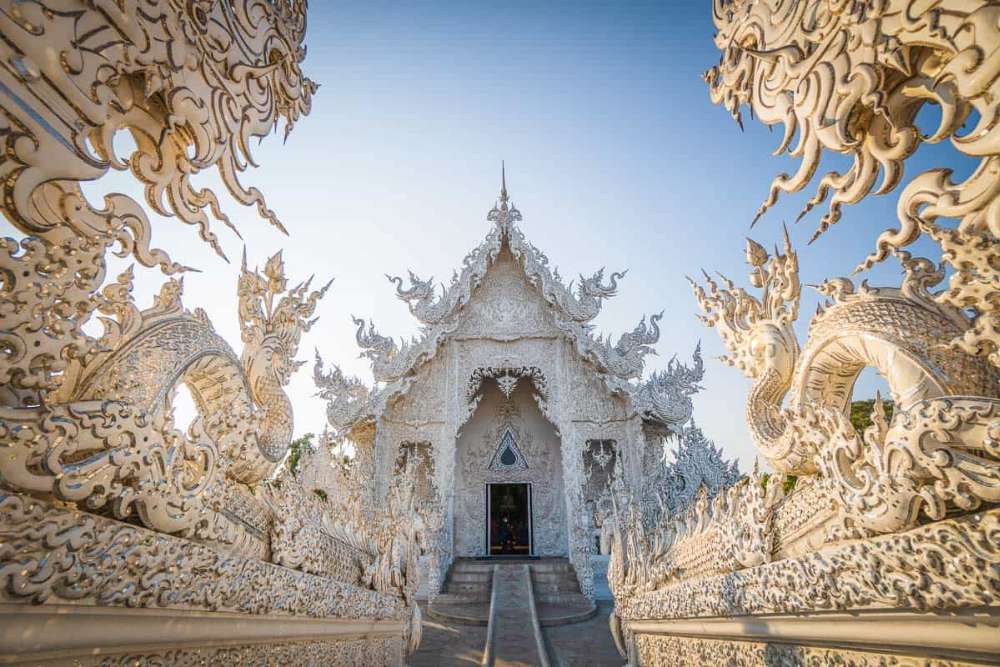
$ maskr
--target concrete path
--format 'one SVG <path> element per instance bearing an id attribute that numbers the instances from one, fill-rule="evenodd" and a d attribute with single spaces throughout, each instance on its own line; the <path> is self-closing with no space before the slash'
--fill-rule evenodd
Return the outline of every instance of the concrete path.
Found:
<path id="1" fill-rule="evenodd" d="M 486 627 L 460 624 L 427 617 L 425 605 L 421 605 L 424 610 L 422 640 L 418 650 L 406 660 L 408 667 L 477 667 L 481 664 L 486 637 Z"/>
<path id="2" fill-rule="evenodd" d="M 598 605 L 598 613 L 591 619 L 577 624 L 542 628 L 553 667 L 621 667 L 626 662 L 617 651 L 608 625 L 608 621 L 614 602 L 600 601 Z"/>
<path id="3" fill-rule="evenodd" d="M 537 613 L 543 622 L 541 633 L 547 658 L 552 667 L 621 667 L 625 662 L 615 648 L 608 626 L 608 618 L 613 605 L 612 601 L 600 601 L 595 616 L 585 621 L 550 627 L 544 621 L 558 621 L 559 617 L 577 615 L 581 610 L 568 603 L 540 602 L 536 604 Z M 500 563 L 494 580 L 496 593 L 493 648 L 494 665 L 500 667 L 538 667 L 542 664 L 532 624 L 528 580 L 523 563 Z M 434 618 L 424 610 L 423 642 L 418 650 L 406 663 L 411 667 L 477 667 L 483 663 L 487 639 L 487 626 L 468 624 L 471 613 L 451 613 L 457 610 L 467 612 L 467 607 L 476 611 L 474 622 L 481 623 L 479 616 L 488 617 L 489 602 L 438 605 L 438 612 L 449 612 Z"/>
<path id="4" fill-rule="evenodd" d="M 541 664 L 531 620 L 531 600 L 524 564 L 497 564 L 497 575 L 494 580 L 496 588 L 494 643 L 495 666 L 500 667 L 536 667 Z"/>

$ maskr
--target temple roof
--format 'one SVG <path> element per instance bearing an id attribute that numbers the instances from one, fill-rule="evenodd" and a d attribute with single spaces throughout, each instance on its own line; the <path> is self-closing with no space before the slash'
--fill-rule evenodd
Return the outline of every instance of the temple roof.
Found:
<path id="1" fill-rule="evenodd" d="M 605 283 L 604 267 L 587 277 L 580 275 L 574 290 L 573 280 L 567 285 L 544 253 L 528 241 L 518 225 L 523 216 L 509 198 L 504 170 L 499 198 L 486 217 L 493 225 L 483 241 L 463 258 L 460 270 L 455 270 L 449 284 L 438 293 L 432 278 L 424 280 L 409 270 L 407 288 L 401 277 L 385 276 L 396 288 L 396 293 L 422 325 L 420 335 L 408 342 L 381 335 L 372 322 L 353 317 L 360 354 L 370 360 L 375 381 L 385 386 L 369 392 L 369 399 L 361 402 L 383 405 L 388 395 L 378 400 L 375 394 L 405 392 L 407 382 L 421 365 L 430 360 L 459 326 L 461 313 L 502 251 L 508 249 L 527 281 L 551 308 L 554 324 L 582 357 L 592 364 L 612 393 L 625 394 L 643 417 L 666 424 L 672 430 L 678 430 L 691 415 L 690 394 L 696 392 L 703 373 L 700 349 L 695 351 L 694 366 L 690 368 L 672 358 L 666 370 L 653 374 L 644 384 L 637 383 L 643 373 L 646 355 L 655 353 L 653 347 L 659 340 L 661 313 L 642 318 L 634 329 L 621 335 L 616 342 L 595 333 L 591 321 L 600 313 L 603 301 L 617 294 L 618 282 L 628 271 L 612 272 Z M 325 375 L 318 352 L 315 380 L 332 406 L 350 395 L 360 401 L 363 384 L 357 379 L 347 379 L 337 367 Z M 364 417 L 368 409 L 348 409 L 345 414 L 329 415 L 335 429 Z"/>

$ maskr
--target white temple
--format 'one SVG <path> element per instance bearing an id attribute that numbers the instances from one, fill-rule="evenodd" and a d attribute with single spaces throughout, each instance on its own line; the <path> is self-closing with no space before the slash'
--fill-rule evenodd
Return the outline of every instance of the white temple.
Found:
<path id="1" fill-rule="evenodd" d="M 371 363 L 375 386 L 369 389 L 358 379 L 345 377 L 337 367 L 325 372 L 318 356 L 315 374 L 335 437 L 354 443 L 359 475 L 373 478 L 373 501 L 382 498 L 407 460 L 418 476 L 416 507 L 423 508 L 430 529 L 421 578 L 433 598 L 450 563 L 457 557 L 521 556 L 568 556 L 586 596 L 594 594 L 590 555 L 598 549 L 601 498 L 607 498 L 609 480 L 617 469 L 627 487 L 662 492 L 666 487 L 643 482 L 664 470 L 665 439 L 683 434 L 703 370 L 698 350 L 690 367 L 671 359 L 667 369 L 642 379 L 646 356 L 657 342 L 662 313 L 643 319 L 615 342 L 595 333 L 591 321 L 599 314 L 603 300 L 614 296 L 625 271 L 612 273 L 605 283 L 604 269 L 569 286 L 517 226 L 522 216 L 509 200 L 504 177 L 499 200 L 489 213 L 490 233 L 466 257 L 441 295 L 431 283 L 409 272 L 409 288 L 394 277 L 397 294 L 423 326 L 419 338 L 401 343 L 378 333 L 373 324 L 356 319 L 358 344 Z M 701 475 L 719 482 L 734 476 L 719 459 L 719 469 Z"/>

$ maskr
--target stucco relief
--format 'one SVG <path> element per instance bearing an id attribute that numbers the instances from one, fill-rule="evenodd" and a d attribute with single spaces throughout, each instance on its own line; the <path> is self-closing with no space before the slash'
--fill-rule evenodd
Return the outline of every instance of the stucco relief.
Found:
<path id="1" fill-rule="evenodd" d="M 491 386 L 473 418 L 463 430 L 458 442 L 456 479 L 455 552 L 457 556 L 480 556 L 486 553 L 486 528 L 487 523 L 485 495 L 487 484 L 501 482 L 526 482 L 532 484 L 532 519 L 534 527 L 534 554 L 544 556 L 567 555 L 567 548 L 563 501 L 564 497 L 559 442 L 554 430 L 537 408 L 526 386 L 519 386 L 510 400 L 506 400 L 496 386 Z M 508 432 L 512 435 L 525 465 L 490 466 L 499 446 Z"/>
<path id="2" fill-rule="evenodd" d="M 428 592 L 433 597 L 454 557 L 485 553 L 487 473 L 510 476 L 511 470 L 489 465 L 502 436 L 495 414 L 501 395 L 513 399 L 525 421 L 528 449 L 519 435 L 518 447 L 528 468 L 520 472 L 534 480 L 538 458 L 548 471 L 544 495 L 534 497 L 536 554 L 569 556 L 585 595 L 594 591 L 589 557 L 594 522 L 592 508 L 584 503 L 583 447 L 587 438 L 611 438 L 620 442 L 623 468 L 631 481 L 642 475 L 643 424 L 656 424 L 661 432 L 680 433 L 692 410 L 691 395 L 697 391 L 703 370 L 697 350 L 690 366 L 673 360 L 665 370 L 641 382 L 645 359 L 658 339 L 660 315 L 654 315 L 617 339 L 596 333 L 591 323 L 605 300 L 614 296 L 623 272 L 611 273 L 605 282 L 604 270 L 566 285 L 546 256 L 516 227 L 522 215 L 510 204 L 505 187 L 487 219 L 493 226 L 482 243 L 467 254 L 452 280 L 439 296 L 433 282 L 410 271 L 408 288 L 402 278 L 390 278 L 398 296 L 423 325 L 419 337 L 404 342 L 380 334 L 372 325 L 357 318 L 359 348 L 371 362 L 376 383 L 371 389 L 333 368 L 327 373 L 318 362 L 315 378 L 327 403 L 332 427 L 349 438 L 354 431 L 374 426 L 377 493 L 388 491 L 396 449 L 403 440 L 431 442 L 440 521 L 428 539 L 435 545 L 436 561 L 430 566 Z"/>
<path id="3" fill-rule="evenodd" d="M 529 387 L 539 409 L 554 426 L 559 430 L 559 383 L 552 380 L 561 377 L 560 368 L 555 362 L 562 344 L 558 339 L 536 338 L 524 338 L 508 341 L 478 338 L 455 341 L 455 385 L 464 389 L 460 396 L 455 396 L 457 415 L 456 430 L 461 429 L 474 413 L 482 397 L 481 387 L 487 386 L 483 380 L 488 373 L 485 369 L 510 369 L 525 377 L 517 384 Z M 470 394 L 470 387 L 478 379 L 477 391 Z"/>
<path id="4" fill-rule="evenodd" d="M 389 401 L 385 414 L 388 420 L 404 422 L 417 423 L 443 420 L 445 412 L 445 393 L 444 389 L 445 375 L 443 371 L 444 361 L 436 358 L 420 369 L 410 383 L 408 392 Z"/>
<path id="5" fill-rule="evenodd" d="M 591 368 L 577 358 L 570 357 L 566 361 L 567 386 L 572 388 L 573 398 L 566 406 L 568 418 L 582 421 L 605 422 L 626 417 L 623 401 L 612 399 L 608 389 Z"/>
<path id="6" fill-rule="evenodd" d="M 522 337 L 526 335 L 558 335 L 558 331 L 553 324 L 547 305 L 532 287 L 528 285 L 520 268 L 515 265 L 515 260 L 508 250 L 503 250 L 484 278 L 472 301 L 466 306 L 466 312 L 456 334 L 461 335 L 477 335 L 493 337 Z"/>

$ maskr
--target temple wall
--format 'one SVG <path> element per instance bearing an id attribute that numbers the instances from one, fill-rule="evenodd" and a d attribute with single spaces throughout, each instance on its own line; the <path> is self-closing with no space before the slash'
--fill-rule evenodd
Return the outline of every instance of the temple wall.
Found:
<path id="1" fill-rule="evenodd" d="M 491 482 L 528 482 L 532 484 L 532 518 L 534 529 L 534 554 L 542 556 L 566 556 L 568 552 L 560 440 L 552 424 L 546 420 L 531 395 L 532 388 L 529 382 L 519 383 L 508 402 L 493 382 L 485 386 L 484 396 L 471 419 L 461 430 L 456 446 L 455 503 L 455 556 L 486 556 L 486 483 Z M 512 431 L 519 448 L 527 464 L 527 469 L 504 470 L 490 469 L 490 462 L 499 445 L 502 434 L 509 427 Z"/>

